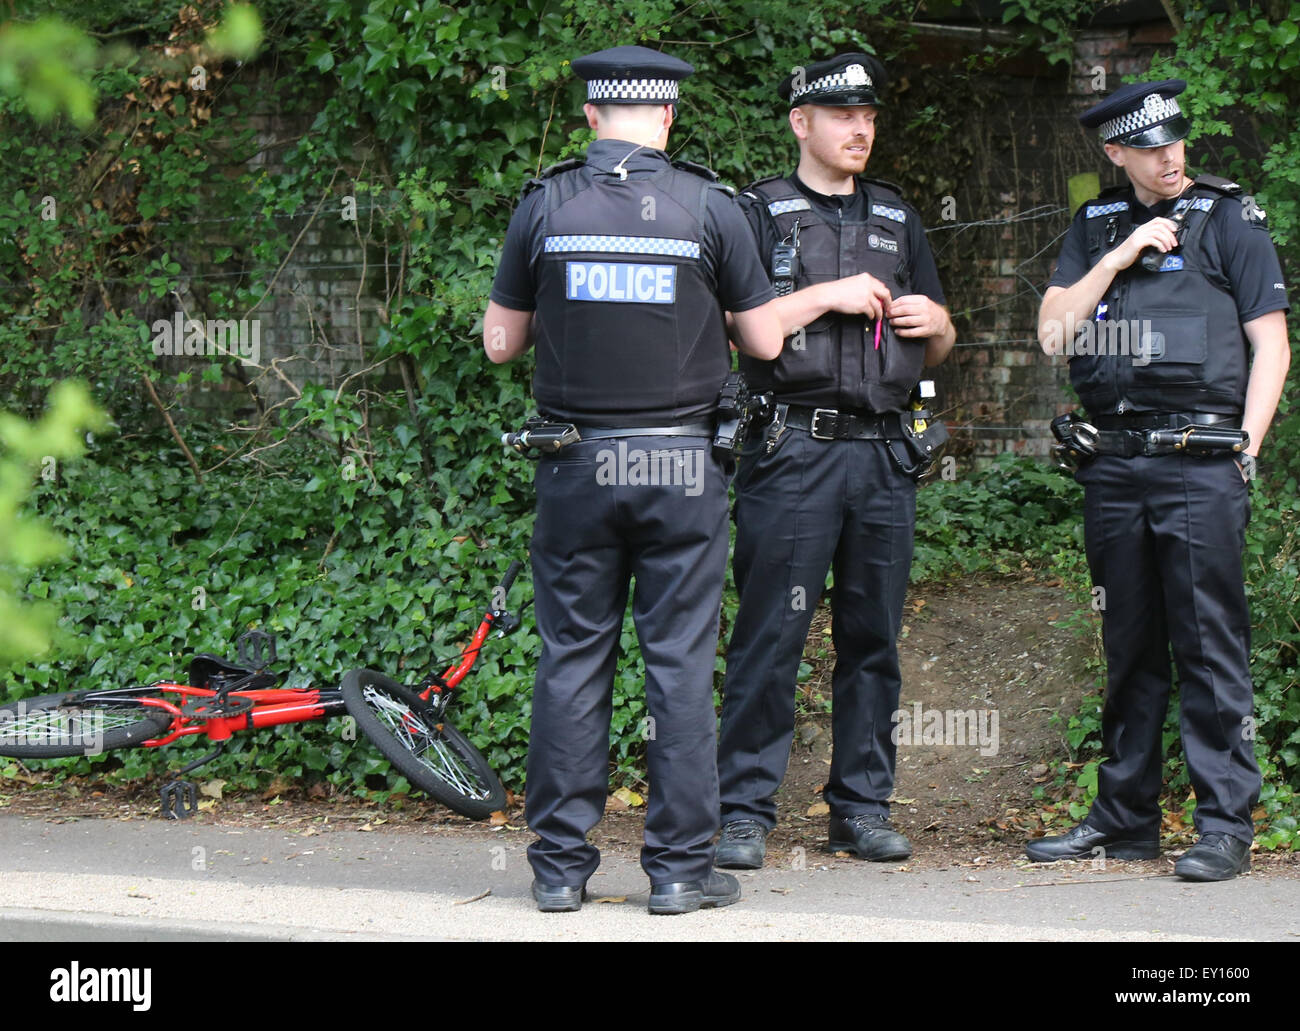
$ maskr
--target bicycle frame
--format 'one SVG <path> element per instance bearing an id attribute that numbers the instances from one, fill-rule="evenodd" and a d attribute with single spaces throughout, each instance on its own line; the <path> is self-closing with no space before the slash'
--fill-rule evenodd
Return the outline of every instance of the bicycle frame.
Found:
<path id="1" fill-rule="evenodd" d="M 420 685 L 419 695 L 422 700 L 431 702 L 440 709 L 445 708 L 451 695 L 473 666 L 488 636 L 507 614 L 495 609 L 490 609 L 477 628 L 469 644 L 463 649 L 457 662 L 452 664 L 442 675 L 435 675 Z M 501 630 L 502 636 L 509 630 L 502 624 Z"/>
<path id="2" fill-rule="evenodd" d="M 173 717 L 167 735 L 142 742 L 140 747 L 160 747 L 183 737 L 203 734 L 213 741 L 227 741 L 235 732 L 277 725 L 310 721 L 345 712 L 345 707 L 339 689 L 318 690 L 273 688 L 229 692 L 227 698 L 252 700 L 253 709 L 236 716 L 200 720 L 183 715 L 179 705 L 162 698 L 143 696 L 144 691 L 161 691 L 181 695 L 181 702 L 188 698 L 214 698 L 218 694 L 215 690 L 167 681 L 159 681 L 146 688 L 132 688 L 89 692 L 82 697 L 85 702 L 122 700 L 165 711 Z"/>
<path id="3" fill-rule="evenodd" d="M 180 705 L 164 698 L 147 696 L 143 692 L 165 692 L 180 695 L 179 703 L 191 698 L 215 698 L 218 691 L 170 681 L 158 681 L 145 688 L 113 689 L 89 692 L 81 697 L 86 702 L 121 700 L 164 711 L 173 717 L 167 735 L 143 741 L 139 747 L 161 747 L 187 736 L 204 735 L 211 741 L 227 741 L 237 732 L 272 726 L 311 721 L 347 712 L 339 690 L 269 688 L 227 692 L 226 698 L 252 700 L 253 708 L 237 716 L 197 719 L 183 714 Z M 503 634 L 513 628 L 507 624 L 512 618 L 506 611 L 490 608 L 457 659 L 442 675 L 432 676 L 419 690 L 420 698 L 434 706 L 438 714 L 445 710 L 455 689 L 473 667 L 489 634 L 496 628 Z"/>

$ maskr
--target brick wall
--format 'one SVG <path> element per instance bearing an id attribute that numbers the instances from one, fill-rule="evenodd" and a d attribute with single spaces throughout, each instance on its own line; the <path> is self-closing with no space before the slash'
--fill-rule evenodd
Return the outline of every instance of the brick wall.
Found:
<path id="1" fill-rule="evenodd" d="M 933 204 L 921 207 L 959 331 L 954 355 L 938 372 L 941 405 L 954 439 L 951 453 L 983 460 L 1004 450 L 1045 456 L 1050 445 L 1049 420 L 1076 405 L 1064 359 L 1045 358 L 1035 341 L 1038 304 L 1071 217 L 1067 182 L 1076 173 L 1097 172 L 1103 187 L 1119 181 L 1119 173 L 1105 157 L 1094 135 L 1078 126 L 1076 115 L 1097 101 L 1099 72 L 1104 78 L 1101 93 L 1114 91 L 1123 76 L 1144 73 L 1155 51 L 1169 46 L 1171 31 L 1167 22 L 1082 32 L 1069 71 L 1023 61 L 985 77 L 986 96 L 964 99 L 967 118 L 977 120 L 976 144 L 958 199 L 956 225 L 934 218 Z"/>
<path id="2" fill-rule="evenodd" d="M 356 192 L 342 174 L 317 211 L 320 194 L 306 196 L 300 211 L 276 217 L 274 230 L 297 242 L 277 274 L 274 284 L 250 317 L 260 320 L 261 370 L 247 366 L 240 370 L 268 408 L 293 396 L 290 386 L 268 368 L 274 360 L 296 387 L 312 381 L 336 387 L 350 374 L 372 363 L 383 303 L 383 262 L 396 262 L 397 250 L 367 237 L 370 196 L 355 196 L 357 221 L 342 218 L 342 199 Z M 289 103 L 278 93 L 272 70 L 264 69 L 249 94 L 252 99 L 242 122 L 253 130 L 258 151 L 248 166 L 275 176 L 285 171 L 284 156 L 311 127 L 316 111 Z M 219 385 L 194 383 L 177 398 L 189 418 L 254 417 L 257 410 L 248 389 L 229 375 Z M 228 318 L 244 312 L 213 311 L 201 292 L 182 290 L 185 310 L 195 317 Z M 229 265 L 218 266 L 199 257 L 192 259 L 196 279 L 212 276 L 228 290 L 232 280 L 219 277 L 234 270 Z M 230 240 L 245 249 L 266 235 L 255 225 L 234 225 L 228 229 Z M 160 359 L 162 366 L 175 371 L 194 367 L 191 359 Z M 170 318 L 170 309 L 150 316 Z M 275 269 L 259 270 L 268 279 Z"/>

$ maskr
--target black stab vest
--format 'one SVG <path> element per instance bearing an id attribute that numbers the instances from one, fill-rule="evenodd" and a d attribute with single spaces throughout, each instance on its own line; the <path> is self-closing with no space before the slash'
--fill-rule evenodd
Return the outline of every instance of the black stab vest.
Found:
<path id="1" fill-rule="evenodd" d="M 1070 379 L 1081 402 L 1092 416 L 1137 411 L 1191 411 L 1239 415 L 1244 408 L 1249 363 L 1247 343 L 1228 284 L 1206 271 L 1202 240 L 1216 204 L 1241 192 L 1236 184 L 1215 176 L 1199 175 L 1172 212 L 1189 208 L 1181 246 L 1163 257 L 1160 272 L 1147 272 L 1138 261 L 1115 277 L 1098 307 L 1103 316 L 1073 328 L 1069 363 Z M 1089 266 L 1095 266 L 1107 252 L 1122 243 L 1134 231 L 1128 187 L 1116 187 L 1088 203 L 1085 212 Z"/>
<path id="2" fill-rule="evenodd" d="M 829 311 L 786 339 L 781 355 L 770 363 L 740 355 L 740 366 L 752 388 L 772 392 L 783 402 L 880 412 L 904 410 L 923 369 L 924 341 L 898 338 L 885 320 L 879 349 L 875 345 L 875 324 L 862 317 Z M 858 177 L 858 188 L 864 192 L 869 215 L 866 222 L 833 224 L 822 218 L 807 197 L 788 179 L 780 176 L 758 181 L 744 191 L 762 205 L 775 226 L 778 240 L 789 239 L 798 220 L 799 275 L 794 280 L 794 290 L 866 272 L 883 282 L 895 298 L 911 292 L 906 220 L 916 215 L 905 208 L 896 188 L 884 181 Z"/>
<path id="3" fill-rule="evenodd" d="M 645 426 L 705 418 L 715 413 L 719 391 L 731 366 L 724 316 L 702 257 L 706 205 L 710 189 L 722 189 L 701 166 L 665 164 L 649 175 L 632 170 L 625 180 L 580 162 L 567 162 L 548 170 L 529 186 L 543 188 L 544 243 L 538 278 L 535 336 L 536 368 L 532 391 L 541 411 L 554 418 L 588 425 Z"/>

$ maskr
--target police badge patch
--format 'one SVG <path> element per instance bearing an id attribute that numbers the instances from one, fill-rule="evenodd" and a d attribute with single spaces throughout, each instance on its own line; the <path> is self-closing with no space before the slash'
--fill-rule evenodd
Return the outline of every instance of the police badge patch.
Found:
<path id="1" fill-rule="evenodd" d="M 874 250 L 896 254 L 899 252 L 899 246 L 896 240 L 873 233 L 870 233 L 867 238 L 868 247 Z"/>

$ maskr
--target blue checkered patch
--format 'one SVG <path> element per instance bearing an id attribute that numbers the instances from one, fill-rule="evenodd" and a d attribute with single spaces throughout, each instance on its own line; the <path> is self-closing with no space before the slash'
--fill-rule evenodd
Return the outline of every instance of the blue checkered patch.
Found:
<path id="1" fill-rule="evenodd" d="M 768 204 L 768 210 L 771 215 L 775 216 L 794 211 L 810 210 L 811 206 L 809 201 L 805 198 L 796 198 L 794 199 L 775 201 Z"/>
<path id="2" fill-rule="evenodd" d="M 872 215 L 880 216 L 901 223 L 906 223 L 906 214 L 904 210 L 880 204 L 872 203 Z"/>
<path id="3" fill-rule="evenodd" d="M 700 246 L 698 242 L 683 239 L 643 237 L 587 235 L 569 235 L 565 236 L 547 236 L 544 241 L 544 253 L 611 253 L 657 255 L 698 259 L 700 255 Z"/>
<path id="4" fill-rule="evenodd" d="M 1088 206 L 1085 213 L 1085 217 L 1089 219 L 1128 210 L 1129 206 L 1126 201 L 1121 201 L 1102 205 L 1092 205 Z"/>
<path id="5" fill-rule="evenodd" d="M 1192 210 L 1211 211 L 1215 203 L 1214 199 L 1206 197 L 1201 197 L 1190 200 L 1187 198 L 1182 198 L 1175 204 L 1175 211 L 1180 211 L 1185 209 L 1190 206 Z"/>

